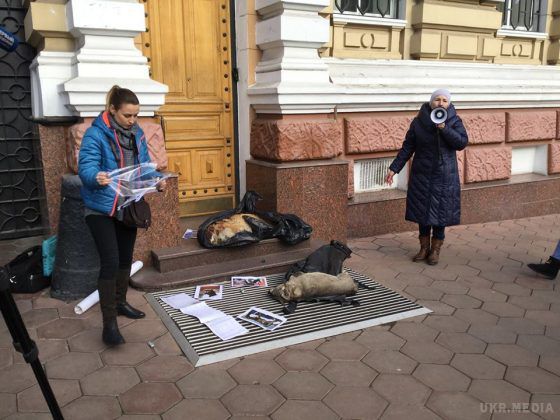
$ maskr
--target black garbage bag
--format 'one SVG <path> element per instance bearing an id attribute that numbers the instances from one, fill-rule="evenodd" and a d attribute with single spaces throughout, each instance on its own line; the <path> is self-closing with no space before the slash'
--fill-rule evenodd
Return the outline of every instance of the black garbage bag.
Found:
<path id="1" fill-rule="evenodd" d="M 282 214 L 275 212 L 260 212 L 256 210 L 256 203 L 263 198 L 255 191 L 248 191 L 235 209 L 222 212 L 211 217 L 201 224 L 198 230 L 197 237 L 200 245 L 206 248 L 215 248 L 241 246 L 257 242 L 264 239 L 276 238 L 293 245 L 310 238 L 313 229 L 299 217 L 291 214 Z"/>
<path id="2" fill-rule="evenodd" d="M 266 213 L 261 213 L 262 217 L 271 222 L 275 225 L 275 229 L 272 235 L 286 243 L 292 245 L 296 244 L 306 239 L 310 238 L 312 231 L 312 227 L 306 223 L 300 218 L 293 214 L 283 214 L 272 212 L 264 212 Z"/>
<path id="3" fill-rule="evenodd" d="M 286 282 L 293 274 L 301 272 L 304 273 L 320 272 L 336 276 L 342 272 L 344 261 L 351 256 L 352 251 L 344 244 L 336 240 L 332 240 L 329 245 L 322 246 L 313 252 L 305 259 L 294 264 L 288 271 L 285 276 Z"/>

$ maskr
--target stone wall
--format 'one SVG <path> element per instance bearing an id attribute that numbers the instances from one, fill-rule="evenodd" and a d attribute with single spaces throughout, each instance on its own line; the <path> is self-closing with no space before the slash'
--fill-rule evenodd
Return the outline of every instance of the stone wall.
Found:
<path id="1" fill-rule="evenodd" d="M 338 158 L 348 161 L 348 196 L 353 196 L 353 164 L 355 160 L 383 157 L 396 156 L 415 113 L 411 112 L 379 112 L 375 113 L 347 113 L 334 116 L 284 116 L 280 119 L 258 118 L 253 122 L 251 137 L 251 152 L 254 158 L 277 163 Z M 510 179 L 511 175 L 512 149 L 518 147 L 549 144 L 548 174 L 560 173 L 560 109 L 506 110 L 459 110 L 458 114 L 462 119 L 469 135 L 469 147 L 457 154 L 461 182 L 467 184 Z"/>

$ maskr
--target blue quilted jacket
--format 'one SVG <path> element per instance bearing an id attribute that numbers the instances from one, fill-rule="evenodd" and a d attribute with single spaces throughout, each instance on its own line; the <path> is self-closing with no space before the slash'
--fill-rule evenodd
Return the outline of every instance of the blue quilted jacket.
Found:
<path id="1" fill-rule="evenodd" d="M 460 200 L 461 193 L 458 170 L 456 152 L 465 148 L 468 143 L 468 136 L 461 120 L 456 113 L 454 106 L 450 104 L 448 110 L 448 118 L 443 129 L 438 130 L 430 118 L 431 109 L 429 103 L 424 103 L 417 116 L 412 122 L 406 136 L 401 149 L 389 168 L 398 174 L 410 158 L 414 155 L 408 184 L 406 214 L 405 219 L 422 225 L 447 226 L 459 224 L 461 211 Z"/>
<path id="2" fill-rule="evenodd" d="M 97 173 L 101 171 L 108 172 L 123 167 L 123 156 L 116 132 L 110 125 L 107 112 L 102 112 L 93 122 L 84 135 L 79 152 L 79 175 L 82 182 L 81 194 L 86 207 L 112 216 L 115 214 L 117 205 L 117 193 L 108 186 L 100 186 L 96 180 Z M 136 139 L 139 163 L 150 163 L 150 159 L 145 136 L 142 130 L 138 127 Z M 120 156 L 118 162 L 109 142 L 114 142 L 115 149 Z"/>

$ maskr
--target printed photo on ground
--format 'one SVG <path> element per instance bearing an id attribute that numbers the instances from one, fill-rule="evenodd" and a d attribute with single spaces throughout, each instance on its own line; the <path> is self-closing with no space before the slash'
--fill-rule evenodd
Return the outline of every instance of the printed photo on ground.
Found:
<path id="1" fill-rule="evenodd" d="M 286 322 L 286 318 L 265 310 L 256 307 L 252 307 L 242 314 L 238 316 L 241 319 L 258 326 L 266 330 L 271 331 L 277 328 L 281 325 Z"/>
<path id="2" fill-rule="evenodd" d="M 266 277 L 262 276 L 261 277 L 243 276 L 233 276 L 231 279 L 231 287 L 266 287 L 268 286 Z"/>
<path id="3" fill-rule="evenodd" d="M 194 298 L 202 300 L 218 300 L 222 299 L 223 287 L 224 286 L 220 285 L 210 284 L 212 285 L 197 286 L 195 292 Z"/>

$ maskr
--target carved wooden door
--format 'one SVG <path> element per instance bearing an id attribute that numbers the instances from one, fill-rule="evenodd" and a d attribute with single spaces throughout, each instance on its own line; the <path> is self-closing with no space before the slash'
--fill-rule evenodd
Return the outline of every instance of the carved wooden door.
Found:
<path id="1" fill-rule="evenodd" d="M 143 52 L 150 62 L 152 78 L 170 86 L 165 105 L 157 113 L 162 116 L 170 170 L 179 174 L 179 199 L 181 216 L 203 214 L 233 207 L 235 198 L 232 94 L 231 90 L 230 13 L 228 0 L 145 0 L 147 33 L 142 34 Z"/>

